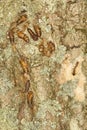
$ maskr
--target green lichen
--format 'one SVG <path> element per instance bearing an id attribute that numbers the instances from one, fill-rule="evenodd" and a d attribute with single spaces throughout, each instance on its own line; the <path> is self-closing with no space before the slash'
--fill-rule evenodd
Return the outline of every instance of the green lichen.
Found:
<path id="1" fill-rule="evenodd" d="M 48 111 L 52 113 L 52 115 L 56 115 L 57 117 L 59 115 L 58 111 L 62 110 L 61 109 L 61 107 L 58 101 L 54 100 L 48 100 L 46 101 L 45 101 L 41 104 L 40 104 L 36 117 L 38 119 L 44 119 L 46 115 L 46 111 Z M 57 111 L 57 115 L 56 114 Z"/>
<path id="2" fill-rule="evenodd" d="M 0 126 L 1 130 L 18 130 L 18 126 L 17 128 L 18 123 L 16 119 L 17 110 L 16 112 L 14 108 L 4 107 L 6 108 L 0 109 Z"/>
<path id="3" fill-rule="evenodd" d="M 66 51 L 66 47 L 62 45 L 59 45 L 56 50 L 54 54 L 50 59 L 51 62 L 56 62 L 61 64 L 65 57 Z"/>
<path id="4" fill-rule="evenodd" d="M 77 82 L 78 81 L 74 81 L 70 80 L 71 81 L 68 81 L 65 83 L 61 85 L 60 86 L 60 92 L 58 92 L 58 95 L 62 95 L 64 97 L 68 96 L 69 97 L 73 98 L 74 96 L 74 89 L 75 89 L 77 85 L 76 86 Z"/>
<path id="5" fill-rule="evenodd" d="M 8 73 L 6 69 L 5 69 L 1 71 L 0 76 L 3 78 L 0 78 L 1 82 L 0 83 L 0 95 L 5 95 L 10 89 L 14 87 L 13 83 L 9 80 Z"/>

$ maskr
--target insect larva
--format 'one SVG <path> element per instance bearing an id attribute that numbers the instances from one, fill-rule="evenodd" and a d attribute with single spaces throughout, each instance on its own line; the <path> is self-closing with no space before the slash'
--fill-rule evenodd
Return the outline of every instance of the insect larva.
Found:
<path id="1" fill-rule="evenodd" d="M 28 15 L 24 14 L 20 16 L 16 22 L 17 24 L 18 25 L 26 21 L 27 20 L 27 16 Z"/>
<path id="2" fill-rule="evenodd" d="M 44 46 L 45 45 L 41 44 L 39 46 L 39 51 L 43 53 L 44 51 Z"/>
<path id="3" fill-rule="evenodd" d="M 46 43 L 46 47 L 43 41 L 39 46 L 39 50 L 42 54 L 43 55 L 49 57 L 50 57 L 53 52 L 55 49 L 55 44 L 51 41 L 47 42 Z"/>
<path id="4" fill-rule="evenodd" d="M 26 84 L 25 82 L 25 92 L 29 92 L 30 84 L 30 80 L 27 80 Z"/>
<path id="5" fill-rule="evenodd" d="M 38 40 L 38 36 L 29 28 L 27 28 L 27 30 L 29 33 L 31 37 L 34 41 L 37 41 Z"/>
<path id="6" fill-rule="evenodd" d="M 13 30 L 9 30 L 8 34 L 10 41 L 11 45 L 12 44 L 14 43 L 14 34 Z"/>
<path id="7" fill-rule="evenodd" d="M 41 28 L 37 25 L 33 25 L 33 27 L 37 36 L 40 37 L 41 37 Z"/>
<path id="8" fill-rule="evenodd" d="M 32 91 L 29 91 L 27 95 L 27 102 L 29 107 L 32 108 L 33 108 L 33 104 L 34 106 L 33 102 L 33 98 L 34 96 Z"/>
<path id="9" fill-rule="evenodd" d="M 72 73 L 73 77 L 76 73 L 76 69 L 78 66 L 79 62 L 76 62 L 75 66 Z"/>
<path id="10" fill-rule="evenodd" d="M 22 32 L 24 31 L 19 31 L 18 29 L 17 34 L 17 36 L 22 39 L 26 42 L 28 43 L 29 41 L 29 37 L 24 33 Z"/>
<path id="11" fill-rule="evenodd" d="M 24 72 L 27 73 L 28 73 L 29 70 L 27 69 L 29 68 L 28 63 L 25 57 L 21 57 L 21 59 L 19 61 Z"/>
<path id="12" fill-rule="evenodd" d="M 48 43 L 47 41 L 48 49 L 51 53 L 55 50 L 55 45 L 52 41 L 49 41 Z"/>

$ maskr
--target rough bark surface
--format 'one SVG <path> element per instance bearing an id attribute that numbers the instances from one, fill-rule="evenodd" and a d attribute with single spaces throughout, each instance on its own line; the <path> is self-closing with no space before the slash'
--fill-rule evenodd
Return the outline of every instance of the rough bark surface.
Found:
<path id="1" fill-rule="evenodd" d="M 87 130 L 87 1 L 85 0 L 0 0 L 0 130 Z M 17 20 L 22 13 L 27 14 L 23 18 L 24 22 L 18 21 Z M 10 40 L 7 33 L 11 31 Z M 23 33 L 23 34 L 19 32 L 20 29 Z M 27 15 L 27 21 L 25 20 Z M 39 28 L 36 26 L 38 24 Z M 16 24 L 14 23 L 16 20 Z"/>

